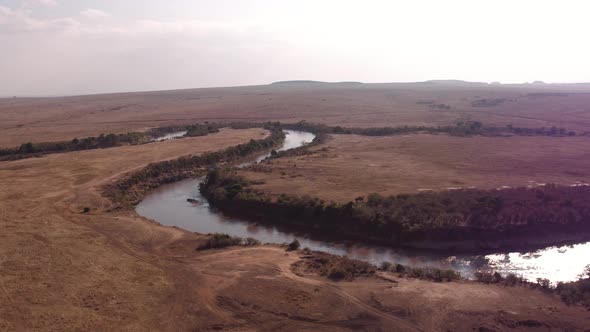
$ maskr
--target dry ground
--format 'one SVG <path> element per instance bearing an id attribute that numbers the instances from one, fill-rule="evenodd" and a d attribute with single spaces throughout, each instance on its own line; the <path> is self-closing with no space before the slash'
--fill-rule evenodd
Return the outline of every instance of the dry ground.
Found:
<path id="1" fill-rule="evenodd" d="M 203 237 L 176 228 L 164 227 L 140 217 L 132 211 L 112 213 L 106 211 L 109 204 L 98 192 L 97 187 L 121 174 L 151 162 L 189 153 L 198 153 L 240 143 L 265 134 L 261 129 L 235 131 L 229 130 L 203 137 L 154 144 L 61 154 L 0 164 L 0 319 L 0 331 L 195 331 L 218 330 L 250 331 L 257 330 L 315 331 L 319 330 L 426 331 L 505 329 L 543 331 L 552 326 L 555 330 L 582 331 L 590 325 L 590 312 L 578 307 L 567 307 L 556 298 L 533 290 L 482 285 L 468 282 L 439 284 L 423 281 L 373 278 L 349 282 L 333 283 L 314 276 L 298 276 L 291 271 L 290 264 L 299 259 L 296 253 L 286 253 L 279 247 L 267 246 L 195 252 L 196 243 Z M 81 214 L 83 207 L 92 207 L 90 214 Z"/>
<path id="2" fill-rule="evenodd" d="M 305 84 L 297 83 L 248 87 L 201 89 L 49 98 L 0 98 L 0 147 L 12 147 L 28 141 L 70 140 L 74 137 L 94 136 L 101 133 L 143 130 L 153 126 L 210 121 L 259 121 L 278 120 L 292 122 L 303 120 L 335 125 L 373 127 L 378 126 L 421 125 L 449 125 L 463 114 L 469 114 L 473 119 L 482 121 L 488 125 L 512 125 L 526 127 L 549 127 L 553 125 L 579 131 L 590 131 L 590 84 L 558 85 L 506 85 L 446 83 L 368 84 Z M 474 100 L 502 98 L 507 100 L 492 107 L 472 107 Z M 432 108 L 422 102 L 450 105 L 450 109 Z M 529 95 L 529 93 L 572 93 L 553 95 Z"/>
<path id="3" fill-rule="evenodd" d="M 371 137 L 352 135 L 335 135 L 326 143 L 312 149 L 316 152 L 312 155 L 277 159 L 265 164 L 271 172 L 254 172 L 242 171 L 248 178 L 265 182 L 255 187 L 276 195 L 282 193 L 316 196 L 324 199 L 345 202 L 372 192 L 384 194 L 415 193 L 422 189 L 441 190 L 450 188 L 471 187 L 490 189 L 506 186 L 525 186 L 543 183 L 570 185 L 580 181 L 590 182 L 590 137 L 456 137 L 445 135 L 418 134 L 406 136 L 384 137 Z"/>

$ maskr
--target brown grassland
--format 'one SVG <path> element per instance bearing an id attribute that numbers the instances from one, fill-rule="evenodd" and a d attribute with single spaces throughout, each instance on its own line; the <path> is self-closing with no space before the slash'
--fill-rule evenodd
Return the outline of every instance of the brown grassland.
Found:
<path id="1" fill-rule="evenodd" d="M 164 227 L 140 217 L 133 211 L 107 212 L 111 204 L 99 195 L 101 185 L 149 162 L 166 159 L 188 153 L 197 153 L 236 144 L 261 135 L 261 129 L 225 130 L 218 134 L 154 144 L 69 153 L 3 163 L 0 167 L 1 200 L 0 221 L 2 226 L 0 254 L 2 302 L 0 306 L 0 327 L 4 330 L 134 330 L 191 331 L 219 329 L 230 330 L 346 330 L 363 328 L 373 330 L 465 330 L 482 327 L 503 329 L 510 326 L 520 329 L 547 327 L 581 329 L 590 318 L 586 309 L 566 306 L 555 296 L 531 289 L 484 285 L 471 282 L 436 283 L 388 276 L 365 278 L 350 282 L 332 282 L 316 276 L 294 274 L 289 266 L 298 260 L 298 253 L 287 253 L 276 245 L 197 252 L 193 250 L 204 236 L 174 228 Z M 84 207 L 92 207 L 89 214 L 82 213 Z"/>
<path id="2" fill-rule="evenodd" d="M 0 162 L 0 331 L 208 331 L 212 330 L 245 331 L 263 330 L 308 331 L 368 330 L 373 331 L 469 331 L 540 330 L 586 331 L 590 323 L 590 311 L 579 306 L 567 306 L 555 295 L 523 287 L 511 287 L 463 281 L 440 283 L 399 277 L 391 273 L 378 272 L 376 276 L 336 282 L 311 274 L 301 274 L 291 268 L 301 255 L 273 245 L 194 251 L 206 236 L 164 226 L 141 217 L 131 210 L 109 211 L 113 203 L 101 195 L 101 187 L 152 162 L 218 150 L 268 135 L 264 129 L 222 130 L 216 134 L 159 143 L 55 154 L 38 158 Z M 581 131 L 590 128 L 589 94 L 530 97 L 527 93 L 546 91 L 548 87 L 526 86 L 511 87 L 453 86 L 425 83 L 360 86 L 353 84 L 298 86 L 283 85 L 55 98 L 20 98 L 0 99 L 0 146 L 9 147 L 29 141 L 65 140 L 102 133 L 140 130 L 159 125 L 228 120 L 307 120 L 322 123 L 363 126 L 411 124 L 449 124 L 464 110 L 484 122 L 535 127 L 555 125 Z M 267 190 L 286 190 L 343 199 L 376 191 L 413 191 L 422 187 L 519 185 L 529 180 L 573 182 L 584 178 L 587 172 L 586 138 L 482 138 L 415 135 L 408 137 L 380 137 L 336 136 L 310 156 L 272 162 L 273 173 L 263 175 Z M 472 100 L 503 97 L 517 100 L 492 107 L 471 107 Z M 451 105 L 451 110 L 434 109 L 418 102 L 423 99 Z M 557 87 L 550 91 L 585 91 L 585 86 Z M 312 182 L 319 192 L 310 191 Z"/>
<path id="3" fill-rule="evenodd" d="M 326 143 L 311 148 L 312 154 L 274 159 L 251 169 L 238 172 L 259 184 L 254 187 L 275 196 L 284 193 L 312 196 L 344 203 L 373 192 L 388 195 L 406 193 L 416 193 L 422 190 L 444 190 L 473 187 L 484 189 L 533 186 L 545 183 L 568 185 L 590 181 L 590 137 L 481 137 L 455 137 L 447 135 L 416 134 L 404 136 L 382 137 L 372 137 L 352 135 L 332 135 Z"/>
<path id="4" fill-rule="evenodd" d="M 578 131 L 590 131 L 590 84 L 562 85 L 504 85 L 468 84 L 452 82 L 430 82 L 425 83 L 365 84 L 343 83 L 339 84 L 297 83 L 245 87 L 200 89 L 51 98 L 0 98 L 0 147 L 12 147 L 27 142 L 70 140 L 74 137 L 96 136 L 104 132 L 122 133 L 171 124 L 187 124 L 206 121 L 274 121 L 293 122 L 304 120 L 310 122 L 353 127 L 366 127 L 411 125 L 442 126 L 452 124 L 463 112 L 489 126 L 548 127 L 556 126 Z M 489 105 L 481 100 L 500 100 Z M 437 105 L 449 105 L 450 109 L 433 107 Z"/>

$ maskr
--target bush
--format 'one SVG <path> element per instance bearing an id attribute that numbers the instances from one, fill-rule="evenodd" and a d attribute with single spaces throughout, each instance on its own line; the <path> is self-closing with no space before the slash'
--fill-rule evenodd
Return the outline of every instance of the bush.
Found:
<path id="1" fill-rule="evenodd" d="M 296 239 L 295 239 L 288 245 L 287 250 L 288 251 L 294 251 L 299 249 L 300 248 L 300 244 L 298 240 Z"/>
<path id="2" fill-rule="evenodd" d="M 561 298 L 565 303 L 570 304 L 580 304 L 590 309 L 590 265 L 587 265 L 583 274 L 579 276 L 578 281 L 565 283 L 561 282 L 556 285 L 555 291 Z"/>
<path id="3" fill-rule="evenodd" d="M 392 267 L 392 263 L 388 262 L 382 262 L 379 268 L 379 270 L 384 271 L 390 271 Z"/>
<path id="4" fill-rule="evenodd" d="M 197 247 L 196 250 L 204 250 L 209 249 L 222 248 L 231 246 L 242 245 L 243 239 L 239 237 L 234 237 L 227 234 L 219 233 L 215 233 L 203 244 Z"/>
<path id="5" fill-rule="evenodd" d="M 396 266 L 395 271 L 399 273 L 404 273 L 406 270 L 405 266 L 400 264 L 396 264 Z"/>
<path id="6" fill-rule="evenodd" d="M 329 279 L 336 280 L 341 280 L 345 278 L 346 278 L 346 272 L 339 267 L 332 267 L 332 268 L 328 270 L 327 276 Z"/>
<path id="7" fill-rule="evenodd" d="M 261 243 L 259 240 L 249 237 L 245 239 L 244 244 L 246 246 L 253 246 L 260 245 Z"/>
<path id="8" fill-rule="evenodd" d="M 205 124 L 203 125 L 197 124 L 194 125 L 189 127 L 187 132 L 184 136 L 191 137 L 205 136 L 210 133 L 214 133 L 219 132 L 219 130 L 218 126 L 211 124 Z"/>

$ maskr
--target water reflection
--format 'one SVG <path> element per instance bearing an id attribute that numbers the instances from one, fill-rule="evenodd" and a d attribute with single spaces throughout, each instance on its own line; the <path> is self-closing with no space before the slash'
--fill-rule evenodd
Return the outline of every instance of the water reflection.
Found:
<path id="1" fill-rule="evenodd" d="M 502 273 L 514 273 L 522 276 L 529 280 L 535 280 L 538 278 L 546 278 L 554 282 L 559 281 L 572 281 L 577 280 L 578 276 L 584 271 L 584 267 L 590 263 L 590 242 L 560 247 L 551 247 L 529 253 L 512 253 L 501 255 L 490 255 L 486 256 L 490 261 L 490 266 Z"/>

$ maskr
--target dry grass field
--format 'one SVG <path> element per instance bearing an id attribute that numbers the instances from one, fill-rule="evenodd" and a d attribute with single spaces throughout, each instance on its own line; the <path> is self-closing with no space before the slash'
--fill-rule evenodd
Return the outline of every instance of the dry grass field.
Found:
<path id="1" fill-rule="evenodd" d="M 590 86 L 585 84 L 555 85 L 495 85 L 454 82 L 427 82 L 421 83 L 370 84 L 340 83 L 325 84 L 315 83 L 293 83 L 246 87 L 201 89 L 47 98 L 0 98 L 0 147 L 12 147 L 28 141 L 36 142 L 45 141 L 70 140 L 74 137 L 96 136 L 101 133 L 139 131 L 156 126 L 211 121 L 261 121 L 276 120 L 291 122 L 302 120 L 333 125 L 372 127 L 378 126 L 423 125 L 449 125 L 464 113 L 488 125 L 512 125 L 524 127 L 547 127 L 556 126 L 578 131 L 590 131 Z M 427 103 L 435 105 L 447 105 L 451 108 L 433 107 Z"/>
<path id="2" fill-rule="evenodd" d="M 291 272 L 290 265 L 299 259 L 297 253 L 285 253 L 284 249 L 276 246 L 240 247 L 199 252 L 193 250 L 204 236 L 174 228 L 165 227 L 140 217 L 133 211 L 108 212 L 110 203 L 99 194 L 99 187 L 125 173 L 151 162 L 218 149 L 261 137 L 267 133 L 259 129 L 244 130 L 223 130 L 218 134 L 159 143 L 53 155 L 0 163 L 0 331 L 208 331 L 212 330 L 245 331 L 261 330 L 338 331 L 361 329 L 378 331 L 515 330 L 538 330 L 549 329 L 583 331 L 590 320 L 590 313 L 580 307 L 568 307 L 554 296 L 530 289 L 483 285 L 470 282 L 437 283 L 386 276 L 360 279 L 350 282 L 332 282 L 316 276 L 301 276 Z M 85 206 L 91 209 L 89 213 L 82 213 Z"/>
<path id="3" fill-rule="evenodd" d="M 504 186 L 516 187 L 549 183 L 571 185 L 580 182 L 590 182 L 590 137 L 456 137 L 445 135 L 418 134 L 405 136 L 383 137 L 372 137 L 352 135 L 335 135 L 326 143 L 313 148 L 314 153 L 309 155 L 276 159 L 266 163 L 256 171 L 241 171 L 247 178 L 265 183 L 254 187 L 276 195 L 283 193 L 305 195 L 343 202 L 374 192 L 382 194 L 416 193 L 421 190 L 439 190 L 474 187 L 485 189 L 492 189 Z"/>

